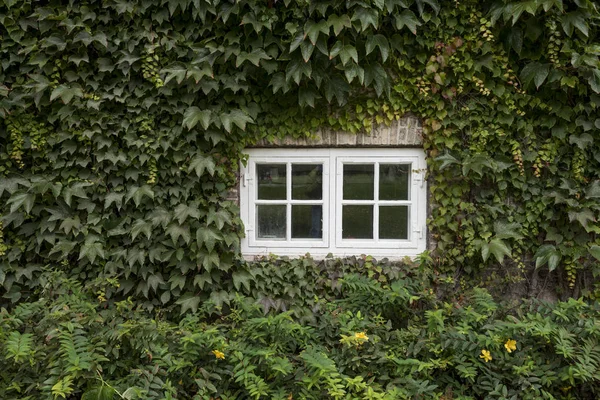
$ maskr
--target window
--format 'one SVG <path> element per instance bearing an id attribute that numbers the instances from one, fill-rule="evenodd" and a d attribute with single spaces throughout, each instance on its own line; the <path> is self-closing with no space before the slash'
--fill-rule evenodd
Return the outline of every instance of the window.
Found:
<path id="1" fill-rule="evenodd" d="M 308 253 L 315 257 L 323 257 L 330 253 L 339 256 L 367 254 L 397 259 L 407 256 L 414 256 L 425 250 L 426 189 L 424 180 L 425 164 L 423 149 L 380 149 L 360 148 L 304 149 L 249 149 L 247 165 L 242 168 L 240 197 L 241 215 L 247 234 L 242 241 L 242 253 L 246 256 L 274 254 L 296 256 Z"/>

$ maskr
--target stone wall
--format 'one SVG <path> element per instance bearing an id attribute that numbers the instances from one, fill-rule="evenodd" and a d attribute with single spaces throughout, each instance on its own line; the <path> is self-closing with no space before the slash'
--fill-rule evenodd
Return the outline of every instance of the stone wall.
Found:
<path id="1" fill-rule="evenodd" d="M 252 147 L 262 148 L 285 147 L 422 147 L 422 125 L 420 119 L 412 115 L 407 115 L 394 122 L 389 126 L 383 125 L 375 126 L 370 134 L 362 132 L 356 134 L 342 131 L 324 130 L 320 130 L 316 131 L 314 137 L 309 139 L 304 138 L 300 139 L 296 139 L 288 137 L 271 142 L 265 141 L 260 142 Z"/>

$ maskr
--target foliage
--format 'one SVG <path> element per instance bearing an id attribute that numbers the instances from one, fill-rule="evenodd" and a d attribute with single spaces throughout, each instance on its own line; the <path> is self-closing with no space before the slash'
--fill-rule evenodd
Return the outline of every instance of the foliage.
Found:
<path id="1" fill-rule="evenodd" d="M 600 392 L 600 308 L 573 299 L 552 305 L 539 303 L 524 304 L 509 314 L 482 288 L 467 293 L 455 304 L 438 301 L 415 266 L 373 265 L 382 272 L 377 277 L 355 262 L 326 290 L 324 286 L 316 293 L 301 293 L 290 302 L 290 310 L 265 312 L 254 299 L 239 295 L 232 299 L 228 313 L 216 313 L 207 304 L 174 323 L 158 313 L 152 316 L 127 299 L 107 309 L 93 292 L 55 268 L 42 271 L 46 283 L 42 298 L 34 302 L 23 302 L 11 311 L 0 310 L 0 343 L 1 353 L 0 397 L 7 399 L 237 399 L 241 398 L 372 399 L 556 399 L 597 398 Z M 270 270 L 263 277 L 278 279 L 275 268 Z M 385 317 L 381 312 L 394 310 L 395 316 Z"/>

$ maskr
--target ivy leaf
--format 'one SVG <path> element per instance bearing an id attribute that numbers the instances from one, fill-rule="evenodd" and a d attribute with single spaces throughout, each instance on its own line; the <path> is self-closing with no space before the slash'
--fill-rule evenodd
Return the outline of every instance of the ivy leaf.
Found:
<path id="1" fill-rule="evenodd" d="M 176 303 L 181 306 L 181 310 L 180 314 L 184 314 L 185 312 L 189 310 L 193 312 L 197 311 L 200 301 L 200 297 L 190 293 L 186 293 L 177 300 Z"/>
<path id="2" fill-rule="evenodd" d="M 219 230 L 222 230 L 225 224 L 232 225 L 231 215 L 229 212 L 223 209 L 218 211 L 211 209 L 208 214 L 207 221 L 208 226 L 213 223 L 216 225 Z"/>
<path id="3" fill-rule="evenodd" d="M 591 245 L 589 249 L 589 253 L 597 260 L 600 261 L 600 246 L 596 245 Z"/>
<path id="4" fill-rule="evenodd" d="M 298 93 L 299 105 L 302 107 L 309 106 L 314 108 L 315 100 L 317 97 L 318 99 L 318 94 L 311 88 L 307 88 L 301 87 L 303 88 L 300 88 Z"/>
<path id="5" fill-rule="evenodd" d="M 104 209 L 107 209 L 110 205 L 114 203 L 117 207 L 118 210 L 120 210 L 122 205 L 123 199 L 125 194 L 122 192 L 110 192 L 105 195 L 104 204 Z"/>
<path id="6" fill-rule="evenodd" d="M 185 78 L 187 73 L 187 68 L 180 64 L 176 64 L 162 70 L 161 69 L 161 73 L 166 75 L 164 79 L 164 83 L 165 85 L 173 79 L 176 79 L 177 83 L 181 84 Z"/>
<path id="7" fill-rule="evenodd" d="M 553 271 L 557 268 L 561 258 L 561 255 L 554 245 L 546 244 L 539 247 L 534 256 L 536 260 L 536 268 L 539 268 L 548 263 L 549 271 Z"/>
<path id="8" fill-rule="evenodd" d="M 511 254 L 510 248 L 500 239 L 494 237 L 489 243 L 485 244 L 482 248 L 482 256 L 484 261 L 486 261 L 490 253 L 495 256 L 498 263 L 502 264 L 505 256 L 510 256 Z"/>
<path id="9" fill-rule="evenodd" d="M 249 53 L 245 52 L 241 52 L 236 58 L 236 68 L 241 66 L 245 61 L 249 61 L 256 66 L 259 66 L 260 60 L 267 60 L 272 58 L 262 49 L 256 49 Z"/>
<path id="10" fill-rule="evenodd" d="M 440 11 L 440 6 L 437 0 L 416 0 L 416 4 L 420 15 L 423 15 L 424 11 L 424 5 L 426 4 L 430 6 L 437 15 Z"/>
<path id="11" fill-rule="evenodd" d="M 77 96 L 78 97 L 83 97 L 83 90 L 79 87 L 71 87 L 64 85 L 58 85 L 52 92 L 50 98 L 51 101 L 55 100 L 59 96 L 63 102 L 63 103 L 67 104 L 71 101 L 73 97 Z"/>
<path id="12" fill-rule="evenodd" d="M 340 32 L 345 28 L 350 28 L 352 25 L 349 16 L 344 14 L 344 15 L 339 16 L 335 14 L 331 14 L 328 19 L 328 25 L 333 28 L 335 36 L 339 36 Z"/>
<path id="13" fill-rule="evenodd" d="M 385 36 L 381 35 L 382 34 L 373 35 L 368 37 L 366 43 L 365 50 L 366 48 L 366 55 L 370 54 L 377 46 L 381 53 L 382 59 L 384 63 L 389 55 L 389 45 L 388 41 Z"/>
<path id="14" fill-rule="evenodd" d="M 378 26 L 378 12 L 374 9 L 369 9 L 359 6 L 354 13 L 350 21 L 359 21 L 361 25 L 362 31 L 364 31 L 369 28 L 370 24 L 376 30 Z"/>
<path id="15" fill-rule="evenodd" d="M 550 64 L 543 64 L 536 62 L 531 62 L 525 66 L 521 72 L 521 77 L 525 87 L 531 82 L 534 82 L 538 89 L 546 79 L 549 73 Z"/>
<path id="16" fill-rule="evenodd" d="M 308 37 L 312 45 L 315 46 L 320 33 L 324 33 L 325 35 L 329 35 L 330 28 L 328 23 L 324 20 L 320 20 L 319 22 L 315 22 L 309 19 L 305 24 L 304 29 L 304 34 L 303 38 Z"/>
<path id="17" fill-rule="evenodd" d="M 584 133 L 580 135 L 571 135 L 569 138 L 569 143 L 577 145 L 581 150 L 583 150 L 594 142 L 593 138 L 590 134 L 586 133 Z"/>
<path id="18" fill-rule="evenodd" d="M 284 95 L 286 93 L 290 90 L 290 87 L 287 80 L 286 81 L 285 75 L 283 72 L 279 72 L 272 77 L 270 83 L 268 85 L 273 87 L 273 94 L 276 94 L 280 89 Z"/>
<path id="19" fill-rule="evenodd" d="M 216 168 L 216 164 L 211 156 L 204 156 L 200 154 L 194 157 L 191 161 L 189 166 L 187 172 L 195 171 L 197 176 L 201 177 L 206 170 L 211 176 L 214 176 Z"/>
<path id="20" fill-rule="evenodd" d="M 305 62 L 308 62 L 314 50 L 315 46 L 313 45 L 309 42 L 303 41 L 300 46 L 301 50 L 302 57 Z"/>
<path id="21" fill-rule="evenodd" d="M 340 60 L 341 58 L 342 65 L 346 65 L 350 59 L 354 60 L 355 63 L 358 64 L 358 54 L 356 49 L 354 46 L 347 44 L 349 45 L 344 45 L 342 49 L 340 50 L 339 54 Z"/>
<path id="22" fill-rule="evenodd" d="M 441 161 L 443 163 L 439 166 L 440 171 L 447 168 L 449 166 L 455 164 L 460 164 L 459 160 L 455 158 L 455 157 L 448 153 L 446 153 L 434 159 L 437 161 Z"/>
<path id="23" fill-rule="evenodd" d="M 253 280 L 253 276 L 248 272 L 244 270 L 239 270 L 232 273 L 232 278 L 234 286 L 238 292 L 243 284 L 244 288 L 245 287 L 248 292 L 250 291 L 250 282 Z"/>
<path id="24" fill-rule="evenodd" d="M 193 206 L 189 206 L 185 204 L 179 204 L 174 211 L 174 218 L 181 224 L 190 216 L 196 219 L 200 219 L 200 212 L 198 208 Z"/>
<path id="25" fill-rule="evenodd" d="M 181 236 L 183 238 L 186 244 L 189 244 L 191 237 L 190 232 L 188 227 L 184 225 L 184 226 L 177 224 L 172 224 L 167 227 L 165 233 L 170 235 L 172 241 L 175 246 L 177 246 L 178 240 Z"/>
<path id="26" fill-rule="evenodd" d="M 406 26 L 412 33 L 416 35 L 417 29 L 421 24 L 416 16 L 412 11 L 408 10 L 404 10 L 400 15 L 396 15 L 395 19 L 396 29 L 400 30 Z"/>
<path id="27" fill-rule="evenodd" d="M 200 110 L 197 106 L 192 106 L 185 111 L 183 120 L 183 124 L 186 128 L 191 130 L 199 121 L 204 130 L 206 130 L 209 127 L 211 119 L 212 114 L 212 110 Z"/>
<path id="28" fill-rule="evenodd" d="M 585 193 L 586 198 L 600 198 L 600 180 L 595 180 L 590 184 L 586 190 L 586 195 Z"/>
<path id="29" fill-rule="evenodd" d="M 303 75 L 310 78 L 312 74 L 312 68 L 311 63 L 307 63 L 300 59 L 294 59 L 288 63 L 285 74 L 286 74 L 286 81 L 289 81 L 291 79 L 299 85 Z"/>
<path id="30" fill-rule="evenodd" d="M 36 196 L 31 193 L 22 192 L 20 193 L 16 193 L 11 196 L 7 202 L 7 204 L 11 204 L 10 212 L 13 213 L 18 210 L 22 205 L 26 213 L 30 213 L 34 205 Z"/>
<path id="31" fill-rule="evenodd" d="M 128 192 L 124 202 L 127 203 L 132 198 L 137 207 L 139 207 L 144 196 L 154 199 L 154 193 L 150 186 L 145 185 L 141 187 L 132 186 Z"/>
<path id="32" fill-rule="evenodd" d="M 85 257 L 93 264 L 98 256 L 102 259 L 105 259 L 105 254 L 103 246 L 101 242 L 97 241 L 95 237 L 88 237 L 85 242 L 82 246 L 80 250 L 79 258 L 77 259 L 81 260 Z"/>
<path id="33" fill-rule="evenodd" d="M 138 235 L 142 233 L 145 234 L 148 240 L 150 239 L 152 231 L 152 225 L 148 222 L 142 219 L 135 221 L 132 226 L 131 231 L 132 240 L 136 240 L 135 239 Z"/>
<path id="34" fill-rule="evenodd" d="M 576 220 L 588 231 L 588 226 L 590 221 L 594 221 L 595 219 L 594 213 L 590 209 L 585 209 L 580 211 L 569 211 L 568 214 L 569 220 L 572 222 Z"/>
<path id="35" fill-rule="evenodd" d="M 212 252 L 217 242 L 223 239 L 221 235 L 218 231 L 213 230 L 213 228 L 209 227 L 200 227 L 196 232 L 196 238 L 197 244 L 199 248 L 202 246 L 206 247 L 209 253 Z"/>
<path id="36" fill-rule="evenodd" d="M 88 390 L 82 395 L 81 400 L 112 400 L 116 393 L 115 389 L 107 385 L 101 385 Z"/>
<path id="37" fill-rule="evenodd" d="M 585 19 L 584 14 L 580 11 L 575 11 L 564 14 L 560 17 L 560 21 L 562 25 L 564 31 L 569 37 L 573 34 L 574 28 L 577 28 L 581 33 L 587 37 L 589 36 L 589 27 Z"/>
<path id="38" fill-rule="evenodd" d="M 244 131 L 247 123 L 252 123 L 254 122 L 252 118 L 240 110 L 233 110 L 228 113 L 223 113 L 220 115 L 220 119 L 223 124 L 223 126 L 227 132 L 231 132 L 232 127 L 232 123 L 234 124 Z"/>
<path id="39" fill-rule="evenodd" d="M 350 63 L 346 65 L 344 70 L 346 78 L 348 82 L 348 83 L 352 83 L 355 77 L 358 77 L 359 82 L 363 85 L 364 85 L 364 81 L 365 75 L 364 69 L 357 64 L 355 63 Z"/>
<path id="40" fill-rule="evenodd" d="M 517 223 L 509 223 L 501 221 L 495 221 L 494 226 L 495 238 L 502 239 L 519 239 L 523 238 L 522 234 L 518 231 L 521 229 L 521 224 Z"/>
<path id="41" fill-rule="evenodd" d="M 290 47 L 289 52 L 291 53 L 299 47 L 304 40 L 305 38 L 303 32 L 299 32 L 294 38 L 290 44 Z"/>

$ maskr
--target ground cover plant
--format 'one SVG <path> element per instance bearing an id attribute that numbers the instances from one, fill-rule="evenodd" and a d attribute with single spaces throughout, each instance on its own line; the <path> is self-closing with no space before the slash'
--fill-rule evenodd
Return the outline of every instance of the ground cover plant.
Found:
<path id="1" fill-rule="evenodd" d="M 124 0 L 57 1 L 0 0 L 0 296 L 1 392 L 4 398 L 225 398 L 413 398 L 433 396 L 440 398 L 597 398 L 597 361 L 596 349 L 600 194 L 600 72 L 597 3 L 588 0 L 468 1 L 440 2 L 433 0 L 314 1 Z M 436 246 L 414 266 L 394 267 L 360 258 L 352 262 L 266 259 L 250 265 L 239 256 L 239 240 L 243 232 L 236 203 L 226 200 L 247 145 L 285 135 L 304 138 L 322 128 L 356 132 L 393 121 L 409 111 L 423 120 L 431 207 L 428 229 Z M 500 305 L 475 286 L 489 286 L 497 294 L 519 282 L 526 298 L 546 290 L 566 301 L 552 305 Z M 296 286 L 286 283 L 292 272 L 299 277 Z"/>

